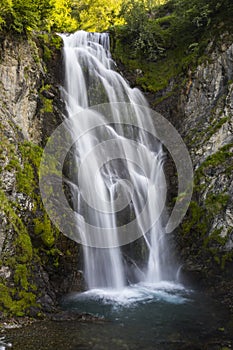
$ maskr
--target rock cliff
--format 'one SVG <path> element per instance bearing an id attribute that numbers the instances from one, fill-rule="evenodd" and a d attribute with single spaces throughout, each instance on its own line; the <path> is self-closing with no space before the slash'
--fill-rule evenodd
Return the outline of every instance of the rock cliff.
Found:
<path id="1" fill-rule="evenodd" d="M 225 34 L 221 36 L 223 44 L 219 47 L 214 47 L 214 42 L 210 42 L 208 49 L 209 59 L 189 74 L 188 82 L 180 97 L 180 110 L 183 122 L 180 130 L 189 149 L 195 173 L 195 183 L 193 199 L 187 216 L 178 233 L 185 270 L 192 273 L 205 284 L 211 287 L 215 295 L 222 295 L 222 300 L 226 301 L 229 308 L 233 311 L 232 298 L 232 268 L 233 246 L 233 123 L 233 42 L 224 43 Z"/>
<path id="2" fill-rule="evenodd" d="M 38 181 L 38 174 L 41 155 L 47 138 L 63 118 L 62 114 L 63 106 L 59 96 L 59 86 L 61 82 L 61 51 L 58 37 L 40 35 L 35 38 L 27 39 L 7 37 L 0 38 L 0 133 L 1 137 L 0 170 L 0 289 L 1 298 L 0 311 L 4 314 L 11 315 L 39 315 L 45 311 L 49 312 L 54 310 L 58 298 L 61 294 L 70 290 L 77 279 L 75 275 L 78 256 L 78 246 L 61 235 L 52 224 L 43 208 L 40 196 Z"/>
<path id="3" fill-rule="evenodd" d="M 220 31 L 217 35 L 209 38 L 205 49 L 197 61 L 189 64 L 168 79 L 167 84 L 161 80 L 173 63 L 171 59 L 172 53 L 168 53 L 168 57 L 152 64 L 145 61 L 132 59 L 126 47 L 124 52 L 120 37 L 116 36 L 113 41 L 113 47 L 114 57 L 118 62 L 120 69 L 132 85 L 144 89 L 151 107 L 162 114 L 174 125 L 181 135 L 189 151 L 193 163 L 194 175 L 194 191 L 188 212 L 182 223 L 173 234 L 173 238 L 182 268 L 182 275 L 185 281 L 190 280 L 210 290 L 216 295 L 222 295 L 221 299 L 233 310 L 232 299 L 233 217 L 233 151 L 233 39 L 232 35 L 227 31 Z M 169 157 L 165 169 L 167 174 L 170 206 L 177 193 L 176 169 L 172 161 Z M 166 85 L 162 89 L 158 85 Z M 222 22 L 217 28 L 223 27 Z M 201 45 L 200 41 L 194 45 Z M 188 49 L 186 55 L 190 54 Z"/>
<path id="4" fill-rule="evenodd" d="M 60 99 L 59 88 L 62 78 L 61 65 L 61 50 L 58 40 L 43 34 L 33 39 L 1 38 L 0 67 L 0 133 L 1 137 L 0 172 L 0 291 L 3 296 L 0 303 L 0 311 L 9 314 L 20 315 L 29 314 L 35 316 L 45 311 L 53 311 L 59 296 L 73 289 L 78 290 L 81 286 L 81 273 L 76 271 L 81 267 L 79 246 L 60 234 L 50 221 L 42 206 L 38 184 L 38 170 L 41 156 L 46 139 L 61 121 L 64 107 Z M 232 302 L 233 212 L 232 154 L 233 142 L 233 38 L 226 32 L 221 38 L 221 45 L 211 40 L 205 51 L 206 58 L 202 59 L 202 63 L 183 71 L 182 76 L 175 76 L 170 79 L 167 87 L 157 92 L 146 92 L 152 107 L 162 114 L 173 123 L 182 136 L 190 152 L 195 173 L 193 198 L 188 212 L 183 222 L 173 235 L 185 279 L 189 276 L 220 295 L 225 302 L 233 309 Z M 140 69 L 132 71 L 119 60 L 119 65 L 132 83 L 144 81 L 144 71 Z M 168 162 L 167 169 L 171 197 L 176 195 L 176 180 L 174 164 Z"/>

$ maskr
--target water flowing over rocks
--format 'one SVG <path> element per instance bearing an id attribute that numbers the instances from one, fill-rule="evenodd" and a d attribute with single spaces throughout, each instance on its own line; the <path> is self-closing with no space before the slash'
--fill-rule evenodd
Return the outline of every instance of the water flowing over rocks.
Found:
<path id="1" fill-rule="evenodd" d="M 45 65 L 42 59 L 43 53 L 43 44 L 38 40 L 30 42 L 13 38 L 1 38 L 0 67 L 0 134 L 1 138 L 0 171 L 0 264 L 0 293 L 5 296 L 0 305 L 0 310 L 6 310 L 10 313 L 20 315 L 25 312 L 37 316 L 42 311 L 53 311 L 57 300 L 62 294 L 70 291 L 83 289 L 83 282 L 81 258 L 78 245 L 58 234 L 48 221 L 42 208 L 39 194 L 37 173 L 40 155 L 47 138 L 61 121 L 64 106 L 60 98 L 59 86 L 62 80 L 60 50 L 52 49 L 52 59 Z M 156 110 L 168 118 L 179 131 L 186 143 L 193 162 L 195 173 L 195 190 L 189 211 L 183 223 L 174 234 L 184 274 L 204 283 L 223 301 L 233 310 L 232 279 L 233 233 L 233 194 L 232 171 L 233 113 L 233 45 L 223 37 L 222 47 L 215 47 L 214 42 L 210 43 L 207 49 L 208 60 L 186 74 L 186 83 L 171 95 L 172 88 L 175 84 L 175 77 L 161 94 L 171 94 L 157 105 Z M 167 163 L 167 172 L 170 179 L 170 192 L 174 192 L 175 184 L 174 166 Z M 147 94 L 149 101 L 153 104 L 158 96 Z M 144 71 L 138 70 L 133 74 L 141 76 Z M 10 309 L 11 299 L 15 300 L 14 307 Z M 135 78 L 128 73 L 127 77 L 130 81 Z"/>
<path id="2" fill-rule="evenodd" d="M 145 282 L 152 283 L 168 279 L 175 279 L 176 272 L 174 266 L 170 261 L 168 244 L 160 213 L 166 197 L 164 190 L 166 188 L 163 173 L 163 155 L 162 144 L 156 140 L 156 129 L 153 125 L 152 118 L 147 102 L 141 92 L 137 89 L 132 89 L 123 78 L 113 68 L 113 62 L 111 58 L 108 33 L 91 33 L 79 31 L 69 36 L 63 35 L 64 45 L 65 83 L 63 94 L 71 124 L 67 129 L 72 129 L 73 140 L 77 139 L 69 182 L 72 183 L 71 189 L 73 205 L 82 220 L 79 227 L 76 220 L 72 229 L 72 237 L 78 241 L 77 237 L 79 232 L 83 242 L 84 272 L 88 289 L 99 288 L 112 288 L 122 290 L 132 279 L 136 282 Z M 141 245 L 146 251 L 142 267 L 138 266 L 137 261 L 128 248 L 128 259 L 124 258 L 121 246 L 135 241 L 138 237 L 142 238 Z M 89 115 L 87 111 L 78 117 L 82 110 L 93 105 L 93 97 L 96 103 L 104 103 Z M 128 220 L 122 225 L 118 212 L 124 211 L 125 207 Z M 104 146 L 104 142 L 108 142 L 108 147 L 104 147 L 100 155 L 96 151 L 98 144 Z M 76 169 L 83 169 L 83 177 L 76 174 Z M 135 217 L 133 229 L 130 227 L 131 217 Z M 101 129 L 94 127 L 97 123 L 101 123 Z M 152 141 L 145 130 L 150 131 Z M 92 156 L 87 161 L 86 154 Z M 111 146 L 117 151 L 112 153 Z M 122 207 L 119 211 L 118 201 Z M 58 207 L 56 203 L 52 212 Z M 127 193 L 127 203 L 124 197 Z M 88 237 L 95 237 L 93 241 Z M 90 229 L 94 226 L 94 232 Z M 112 123 L 117 125 L 112 127 Z"/>

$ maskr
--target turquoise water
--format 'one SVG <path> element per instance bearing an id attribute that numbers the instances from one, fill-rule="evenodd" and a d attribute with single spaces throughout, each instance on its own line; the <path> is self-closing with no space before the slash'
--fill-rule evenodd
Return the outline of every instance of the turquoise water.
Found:
<path id="1" fill-rule="evenodd" d="M 215 302 L 208 297 L 196 291 L 185 289 L 182 285 L 165 282 L 161 282 L 156 285 L 133 285 L 120 291 L 108 290 L 94 290 L 79 294 L 75 293 L 66 297 L 62 303 L 63 309 L 75 312 L 87 312 L 98 316 L 100 321 L 87 322 L 73 321 L 57 322 L 53 321 L 36 323 L 23 329 L 11 331 L 7 336 L 7 341 L 12 343 L 14 349 L 35 350 L 51 350 L 108 349 L 113 350 L 123 349 L 134 350 L 139 349 L 152 350 L 212 349 L 229 349 L 233 346 L 232 339 L 233 332 L 228 319 L 227 310 L 223 310 L 221 305 Z"/>

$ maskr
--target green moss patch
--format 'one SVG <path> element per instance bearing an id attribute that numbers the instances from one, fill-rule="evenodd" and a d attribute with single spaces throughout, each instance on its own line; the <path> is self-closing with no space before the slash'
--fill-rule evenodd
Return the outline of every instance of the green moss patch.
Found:
<path id="1" fill-rule="evenodd" d="M 40 195 L 39 188 L 38 172 L 42 153 L 42 148 L 30 142 L 26 141 L 19 143 L 16 150 L 16 144 L 10 144 L 6 137 L 1 139 L 4 140 L 3 147 L 6 153 L 6 157 L 9 161 L 3 170 L 9 170 L 15 174 L 16 181 L 15 186 L 17 193 L 23 194 L 25 199 L 31 203 L 30 208 L 25 210 L 17 200 L 17 197 L 8 197 L 6 193 L 0 188 L 0 211 L 4 214 L 7 219 L 6 228 L 10 232 L 11 251 L 3 251 L 1 257 L 2 258 L 1 265 L 10 267 L 11 275 L 10 279 L 0 279 L 0 292 L 1 296 L 0 309 L 5 316 L 21 316 L 29 314 L 32 307 L 36 308 L 40 311 L 40 306 L 36 302 L 39 296 L 39 292 L 36 286 L 38 282 L 34 273 L 40 263 L 45 269 L 48 264 L 58 269 L 61 253 L 56 246 L 58 240 L 59 234 L 58 230 L 52 225 L 49 218 L 44 210 Z"/>

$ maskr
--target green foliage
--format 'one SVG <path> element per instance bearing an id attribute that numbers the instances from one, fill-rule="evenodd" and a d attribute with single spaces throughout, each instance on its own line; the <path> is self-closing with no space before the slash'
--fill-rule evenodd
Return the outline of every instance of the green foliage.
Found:
<path id="1" fill-rule="evenodd" d="M 47 24 L 46 29 L 50 31 L 54 31 L 67 32 L 74 31 L 77 27 L 77 23 L 75 19 L 71 17 L 72 7 L 72 2 L 69 0 L 50 0 L 51 8 L 52 8 L 47 19 Z"/>
<path id="2" fill-rule="evenodd" d="M 209 58 L 206 54 L 206 49 L 209 43 L 215 37 L 220 39 L 219 31 L 229 30 L 232 26 L 233 3 L 229 0 L 216 0 L 212 1 L 198 0 L 174 0 L 166 1 L 162 4 L 155 1 L 137 0 L 124 0 L 122 8 L 121 15 L 125 19 L 125 24 L 111 29 L 112 34 L 114 41 L 112 49 L 114 57 L 121 61 L 132 73 L 137 69 L 141 70 L 142 74 L 136 78 L 136 84 L 139 85 L 146 91 L 156 92 L 166 87 L 172 78 L 176 78 L 178 84 L 186 84 L 182 77 L 185 72 L 195 67 Z"/>
<path id="3" fill-rule="evenodd" d="M 151 9 L 149 10 L 148 6 L 148 2 L 132 0 L 128 0 L 123 2 L 121 13 L 125 20 L 126 24 L 121 30 L 120 36 L 124 43 L 130 43 L 131 55 L 135 57 L 139 56 L 146 57 L 146 60 L 153 61 L 164 54 L 164 39 L 161 27 L 154 19 L 150 14 Z"/>
<path id="4" fill-rule="evenodd" d="M 0 29 L 1 29 L 5 26 L 8 21 L 8 19 L 11 15 L 12 9 L 12 0 L 1 0 L 0 7 Z"/>
<path id="5" fill-rule="evenodd" d="M 28 33 L 34 30 L 61 31 L 74 31 L 77 27 L 77 22 L 71 15 L 72 10 L 71 1 L 67 0 L 2 0 L 0 7 L 0 30 L 9 30 L 18 33 Z"/>
<path id="6" fill-rule="evenodd" d="M 25 30 L 29 30 L 36 29 L 37 25 L 38 18 L 37 15 L 38 15 L 37 10 L 37 4 L 32 0 L 23 1 L 21 0 L 12 0 L 12 19 L 11 28 L 17 32 L 21 33 L 25 31 Z"/>
<path id="7" fill-rule="evenodd" d="M 73 2 L 73 16 L 77 18 L 78 28 L 89 31 L 95 31 L 102 32 L 108 30 L 111 26 L 124 24 L 123 18 L 120 15 L 122 0 L 77 0 Z"/>

